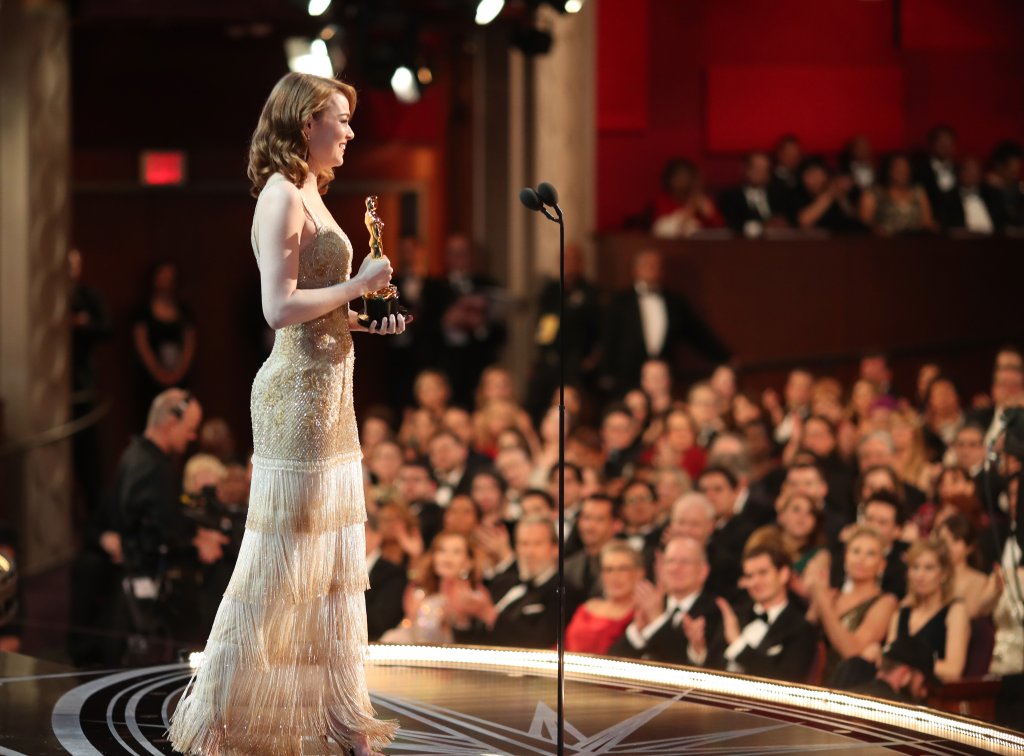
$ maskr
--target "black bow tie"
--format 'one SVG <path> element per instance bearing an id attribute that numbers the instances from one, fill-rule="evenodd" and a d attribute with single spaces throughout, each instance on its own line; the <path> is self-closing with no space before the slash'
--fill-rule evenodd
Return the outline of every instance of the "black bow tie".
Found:
<path id="1" fill-rule="evenodd" d="M 767 624 L 771 624 L 770 623 L 767 613 L 761 613 L 755 612 L 753 615 L 753 621 L 761 620 Z"/>

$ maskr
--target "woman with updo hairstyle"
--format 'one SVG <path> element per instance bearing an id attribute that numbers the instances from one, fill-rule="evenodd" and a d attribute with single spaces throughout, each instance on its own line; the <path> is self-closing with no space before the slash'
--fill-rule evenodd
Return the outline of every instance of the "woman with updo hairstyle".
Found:
<path id="1" fill-rule="evenodd" d="M 936 526 L 935 533 L 936 537 L 944 542 L 949 552 L 953 568 L 953 596 L 964 602 L 970 619 L 990 615 L 998 598 L 995 575 L 987 575 L 976 568 L 978 531 L 968 518 L 958 513 L 945 518 Z"/>
<path id="2" fill-rule="evenodd" d="M 251 141 L 248 172 L 256 202 L 250 237 L 260 275 L 262 314 L 275 333 L 273 349 L 253 381 L 250 406 L 254 452 L 248 517 L 234 570 L 217 612 L 201 663 L 170 718 L 169 739 L 174 751 L 186 754 L 378 754 L 393 738 L 398 724 L 376 719 L 367 690 L 364 667 L 368 625 L 363 594 L 367 587 L 364 521 L 367 515 L 362 458 L 353 401 L 354 331 L 396 335 L 406 328 L 402 315 L 361 325 L 351 304 L 390 284 L 392 270 L 387 256 L 368 254 L 353 275 L 353 247 L 321 199 L 355 135 L 350 124 L 357 100 L 354 88 L 334 79 L 293 72 L 278 81 L 265 103 Z M 379 219 L 367 212 L 366 221 L 372 240 L 379 236 Z"/>

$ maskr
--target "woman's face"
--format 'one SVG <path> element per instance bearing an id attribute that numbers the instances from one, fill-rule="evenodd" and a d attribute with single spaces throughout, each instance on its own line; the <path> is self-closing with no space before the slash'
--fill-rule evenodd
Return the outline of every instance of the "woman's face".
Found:
<path id="1" fill-rule="evenodd" d="M 868 535 L 863 535 L 854 539 L 847 545 L 844 562 L 847 576 L 853 581 L 860 582 L 877 580 L 883 573 L 886 561 L 882 546 L 878 539 Z"/>
<path id="2" fill-rule="evenodd" d="M 438 375 L 428 374 L 421 377 L 417 383 L 415 391 L 417 400 L 421 407 L 436 411 L 441 411 L 446 407 L 448 400 L 448 391 L 444 382 Z"/>
<path id="3" fill-rule="evenodd" d="M 886 491 L 895 492 L 897 488 L 896 483 L 889 471 L 885 469 L 876 469 L 867 474 L 864 479 L 861 494 L 861 499 L 865 500 L 871 495 L 880 491 Z"/>
<path id="4" fill-rule="evenodd" d="M 724 407 L 728 405 L 736 394 L 737 386 L 736 375 L 732 368 L 726 365 L 720 365 L 714 371 L 710 379 L 710 383 L 713 389 L 723 401 Z"/>
<path id="5" fill-rule="evenodd" d="M 736 394 L 732 401 L 732 411 L 734 420 L 737 425 L 741 427 L 761 418 L 762 412 L 760 407 L 743 394 Z"/>
<path id="6" fill-rule="evenodd" d="M 634 417 L 641 425 L 645 424 L 648 418 L 648 410 L 647 401 L 642 391 L 634 389 L 628 392 L 624 397 L 623 401 Z"/>
<path id="7" fill-rule="evenodd" d="M 902 187 L 910 186 L 911 176 L 910 161 L 905 157 L 901 157 L 894 158 L 890 167 L 890 181 L 893 186 Z"/>
<path id="8" fill-rule="evenodd" d="M 500 487 L 496 480 L 489 475 L 478 475 L 473 481 L 471 487 L 471 497 L 481 509 L 485 515 L 500 514 L 502 506 L 502 495 Z"/>
<path id="9" fill-rule="evenodd" d="M 944 575 L 938 559 L 935 553 L 931 551 L 924 551 L 909 565 L 908 574 L 908 589 L 920 599 L 931 596 L 941 591 Z"/>
<path id="10" fill-rule="evenodd" d="M 494 400 L 511 400 L 513 395 L 511 379 L 508 373 L 505 370 L 497 369 L 486 371 L 483 377 L 481 391 L 482 399 L 484 403 Z"/>
<path id="11" fill-rule="evenodd" d="M 470 557 L 467 542 L 462 536 L 443 535 L 438 537 L 433 550 L 433 568 L 439 578 L 457 578 L 466 574 L 470 567 Z"/>
<path id="12" fill-rule="evenodd" d="M 940 526 L 938 534 L 949 550 L 951 560 L 954 566 L 960 566 L 966 564 L 970 550 L 965 542 L 956 538 L 950 530 L 946 527 Z"/>
<path id="13" fill-rule="evenodd" d="M 813 506 L 809 499 L 801 496 L 797 496 L 790 499 L 780 512 L 778 516 L 779 524 L 783 531 L 799 542 L 805 542 L 814 531 L 816 524 L 816 518 L 813 510 Z"/>
<path id="14" fill-rule="evenodd" d="M 172 264 L 162 264 L 154 271 L 153 278 L 153 288 L 155 292 L 162 293 L 172 293 L 176 287 L 177 272 L 176 267 Z"/>
<path id="15" fill-rule="evenodd" d="M 822 193 L 826 187 L 828 180 L 828 176 L 825 170 L 819 166 L 815 165 L 807 168 L 802 175 L 802 179 L 805 189 L 810 195 L 815 197 Z"/>
<path id="16" fill-rule="evenodd" d="M 309 151 L 309 163 L 318 167 L 337 167 L 343 165 L 346 146 L 355 136 L 349 122 L 351 114 L 348 101 L 342 94 L 335 92 L 331 96 L 325 109 L 309 119 L 305 125 Z"/>
<path id="17" fill-rule="evenodd" d="M 696 436 L 690 420 L 684 413 L 676 412 L 669 415 L 666 421 L 665 438 L 670 447 L 678 451 L 684 452 L 696 443 Z"/>
<path id="18" fill-rule="evenodd" d="M 974 483 L 964 475 L 960 469 L 952 469 L 946 471 L 942 476 L 938 491 L 939 501 L 945 503 L 952 503 L 974 496 L 975 488 Z"/>
<path id="19" fill-rule="evenodd" d="M 915 428 L 907 419 L 895 413 L 891 418 L 889 429 L 893 439 L 894 445 L 897 451 L 901 451 L 909 448 L 913 445 Z"/>
<path id="20" fill-rule="evenodd" d="M 601 556 L 601 578 L 604 595 L 609 600 L 623 600 L 632 596 L 643 572 L 635 564 L 634 560 L 627 554 L 612 552 Z"/>
<path id="21" fill-rule="evenodd" d="M 463 495 L 454 497 L 445 511 L 443 519 L 444 529 L 468 536 L 477 528 L 478 522 L 475 508 L 469 497 Z"/>
<path id="22" fill-rule="evenodd" d="M 853 388 L 851 397 L 853 406 L 859 416 L 866 417 L 872 403 L 876 397 L 877 393 L 876 389 L 870 382 L 863 380 L 858 380 L 855 384 Z"/>

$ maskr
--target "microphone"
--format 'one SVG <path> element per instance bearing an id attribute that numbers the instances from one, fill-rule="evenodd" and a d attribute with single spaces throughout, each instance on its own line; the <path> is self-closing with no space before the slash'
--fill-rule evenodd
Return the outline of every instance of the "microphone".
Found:
<path id="1" fill-rule="evenodd" d="M 547 182 L 540 182 L 535 193 L 544 204 L 557 209 L 558 205 L 558 195 L 557 191 L 553 185 Z"/>
<path id="2" fill-rule="evenodd" d="M 519 195 L 521 203 L 530 210 L 539 211 L 547 218 L 552 221 L 557 222 L 556 218 L 551 215 L 546 209 L 541 199 L 536 191 L 531 188 L 527 187 L 521 190 Z"/>

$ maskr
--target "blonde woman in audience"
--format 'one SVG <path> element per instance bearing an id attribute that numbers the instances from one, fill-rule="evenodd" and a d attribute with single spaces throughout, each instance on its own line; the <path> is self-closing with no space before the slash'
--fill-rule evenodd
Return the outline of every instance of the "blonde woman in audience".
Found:
<path id="1" fill-rule="evenodd" d="M 902 480 L 924 491 L 930 491 L 934 480 L 935 472 L 929 464 L 926 455 L 924 435 L 920 419 L 912 409 L 904 407 L 892 413 L 889 424 L 889 428 L 895 447 L 894 467 Z"/>
<path id="2" fill-rule="evenodd" d="M 201 493 L 204 488 L 218 485 L 227 473 L 227 468 L 218 458 L 210 454 L 201 453 L 191 456 L 184 466 L 182 488 L 183 493 L 190 496 L 195 496 Z"/>
<path id="3" fill-rule="evenodd" d="M 634 617 L 636 588 L 644 576 L 643 556 L 625 541 L 613 540 L 603 547 L 600 554 L 602 597 L 589 599 L 577 609 L 568 625 L 565 636 L 566 650 L 572 652 L 605 654 L 624 633 Z"/>
<path id="4" fill-rule="evenodd" d="M 964 603 L 954 598 L 954 569 L 947 547 L 943 542 L 931 539 L 923 539 L 913 543 L 904 558 L 908 566 L 908 591 L 901 607 L 891 620 L 887 640 L 890 643 L 901 637 L 914 637 L 923 640 L 933 652 L 936 659 L 933 674 L 945 683 L 961 679 L 966 661 L 970 632 L 969 615 Z"/>
<path id="5" fill-rule="evenodd" d="M 878 534 L 870 528 L 858 526 L 850 532 L 844 555 L 846 584 L 842 592 L 834 591 L 829 584 L 829 564 L 827 559 L 809 567 L 804 573 L 804 583 L 809 604 L 808 620 L 821 626 L 826 643 L 826 657 L 823 680 L 828 681 L 842 660 L 860 656 L 870 648 L 878 648 L 885 638 L 893 615 L 899 606 L 896 597 L 881 590 L 880 581 L 886 567 L 885 544 Z"/>

